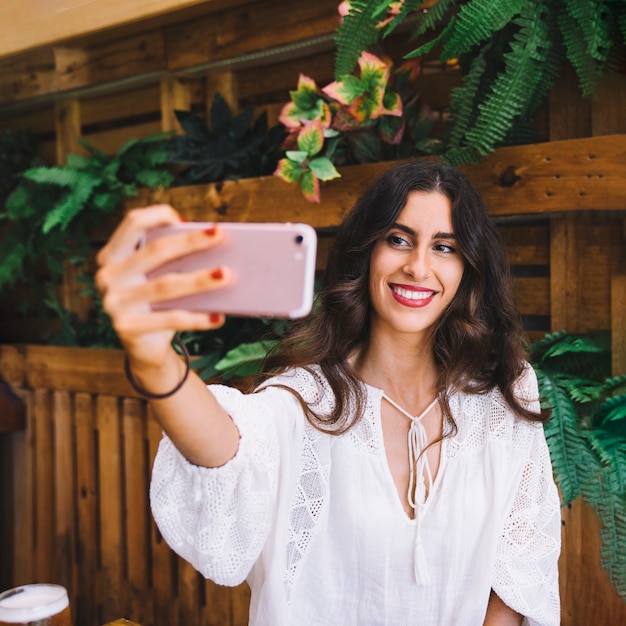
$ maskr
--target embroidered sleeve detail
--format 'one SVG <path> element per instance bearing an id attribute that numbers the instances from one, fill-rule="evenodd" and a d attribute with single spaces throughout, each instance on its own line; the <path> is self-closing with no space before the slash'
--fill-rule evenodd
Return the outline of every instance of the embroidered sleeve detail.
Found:
<path id="1" fill-rule="evenodd" d="M 458 432 L 447 444 L 447 457 L 454 457 L 461 450 L 470 451 L 482 449 L 488 440 L 513 441 L 513 454 L 521 450 L 525 454 L 533 435 L 532 430 L 517 427 L 520 420 L 514 417 L 509 406 L 498 389 L 494 389 L 484 394 L 458 394 L 451 399 L 450 404 L 452 412 L 457 422 Z M 515 386 L 515 394 L 526 407 L 533 411 L 539 412 L 539 400 L 536 376 L 532 366 L 528 365 Z"/>
<path id="2" fill-rule="evenodd" d="M 199 467 L 189 463 L 166 435 L 162 440 L 154 464 L 151 487 L 151 505 L 155 520 L 166 542 L 182 557 L 187 560 L 206 577 L 220 584 L 236 585 L 244 580 L 263 547 L 270 525 L 276 497 L 279 460 L 279 450 L 275 421 L 261 395 L 247 396 L 229 387 L 213 386 L 212 390 L 222 405 L 232 417 L 240 432 L 241 438 L 236 456 L 220 468 Z"/>
<path id="3" fill-rule="evenodd" d="M 287 541 L 285 583 L 288 595 L 292 587 L 300 564 L 312 540 L 316 526 L 318 522 L 328 495 L 330 464 L 328 440 L 325 444 L 320 446 L 322 435 L 308 424 L 305 428 L 301 462 L 302 466 L 290 512 L 287 533 Z"/>
<path id="4" fill-rule="evenodd" d="M 553 477 L 548 448 L 541 427 L 527 426 L 536 434 L 511 511 L 498 544 L 495 565 L 493 588 L 502 600 L 509 606 L 526 617 L 530 626 L 557 626 L 560 622 L 560 606 L 558 582 L 558 562 L 561 532 L 560 503 Z"/>

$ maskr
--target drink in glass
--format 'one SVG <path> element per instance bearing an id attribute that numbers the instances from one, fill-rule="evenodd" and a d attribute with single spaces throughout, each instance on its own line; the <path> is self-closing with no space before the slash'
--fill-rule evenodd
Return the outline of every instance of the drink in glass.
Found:
<path id="1" fill-rule="evenodd" d="M 62 586 L 53 584 L 28 584 L 5 591 L 0 594 L 0 626 L 72 626 L 72 621 L 68 594 L 66 589 Z"/>

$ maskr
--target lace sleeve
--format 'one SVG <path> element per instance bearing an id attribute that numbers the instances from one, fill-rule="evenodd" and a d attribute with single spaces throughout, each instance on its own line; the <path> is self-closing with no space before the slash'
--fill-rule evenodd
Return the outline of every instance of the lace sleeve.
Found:
<path id="1" fill-rule="evenodd" d="M 497 547 L 493 585 L 493 589 L 506 604 L 526 617 L 524 623 L 533 626 L 558 626 L 560 622 L 560 605 L 558 579 L 558 560 L 560 552 L 561 529 L 560 502 L 553 476 L 549 452 L 542 427 L 538 424 L 531 424 L 523 422 L 517 428 L 533 429 L 534 433 L 515 498 Z M 520 396 L 527 401 L 531 409 L 538 409 L 538 393 L 535 372 L 529 367 L 520 382 Z"/>
<path id="2" fill-rule="evenodd" d="M 234 586 L 243 581 L 263 548 L 272 520 L 276 499 L 282 439 L 287 436 L 289 419 L 285 414 L 294 403 L 276 401 L 290 394 L 261 394 L 245 395 L 230 387 L 212 386 L 212 390 L 238 427 L 241 436 L 238 451 L 234 458 L 220 468 L 206 468 L 193 465 L 179 452 L 168 437 L 164 436 L 154 462 L 150 494 L 152 512 L 159 529 L 169 546 L 205 576 L 219 584 Z"/>

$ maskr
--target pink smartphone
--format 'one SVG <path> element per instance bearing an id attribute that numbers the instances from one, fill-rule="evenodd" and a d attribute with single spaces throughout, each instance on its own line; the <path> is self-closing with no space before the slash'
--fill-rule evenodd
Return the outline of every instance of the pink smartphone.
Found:
<path id="1" fill-rule="evenodd" d="M 178 309 L 224 313 L 231 315 L 288 318 L 298 318 L 306 316 L 311 311 L 313 300 L 317 238 L 315 230 L 310 225 L 294 223 L 217 223 L 218 227 L 224 232 L 224 240 L 215 248 L 177 258 L 150 273 L 150 278 L 169 273 L 179 273 L 220 266 L 228 267 L 232 273 L 232 282 L 226 287 L 153 304 L 153 310 Z M 146 233 L 145 242 L 174 233 L 194 229 L 206 229 L 216 224 L 203 222 L 189 222 L 174 226 L 152 229 Z"/>

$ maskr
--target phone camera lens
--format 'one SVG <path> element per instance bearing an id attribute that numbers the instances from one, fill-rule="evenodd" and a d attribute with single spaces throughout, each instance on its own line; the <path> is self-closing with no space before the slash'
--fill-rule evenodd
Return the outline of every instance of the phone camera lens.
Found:
<path id="1" fill-rule="evenodd" d="M 302 244 L 304 239 L 305 238 L 301 235 L 297 235 L 295 238 L 296 245 L 297 244 Z"/>

